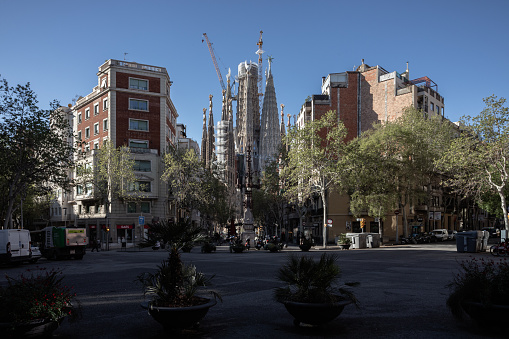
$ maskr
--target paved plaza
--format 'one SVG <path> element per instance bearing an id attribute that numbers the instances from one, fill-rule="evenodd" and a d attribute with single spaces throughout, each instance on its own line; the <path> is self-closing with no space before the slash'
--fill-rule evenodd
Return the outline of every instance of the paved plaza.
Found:
<path id="1" fill-rule="evenodd" d="M 307 253 L 302 252 L 296 247 L 291 247 L 279 253 L 253 250 L 241 254 L 229 253 L 228 246 L 219 246 L 215 253 L 205 254 L 195 247 L 191 253 L 182 253 L 182 259 L 186 262 L 191 262 L 207 275 L 215 275 L 212 288 L 222 295 L 223 301 L 211 309 L 197 329 L 184 332 L 181 336 L 192 338 L 485 338 L 485 334 L 476 330 L 467 323 L 458 323 L 451 315 L 445 304 L 449 291 L 446 285 L 451 281 L 460 261 L 472 257 L 492 258 L 489 253 L 458 253 L 454 242 L 430 244 L 389 246 L 371 249 L 339 250 L 333 247 L 325 250 L 318 247 Z M 170 335 L 139 306 L 144 301 L 141 286 L 135 283 L 136 276 L 145 271 L 153 271 L 160 262 L 168 256 L 168 252 L 163 250 L 156 251 L 148 250 L 138 251 L 131 249 L 125 252 L 112 248 L 108 251 L 88 253 L 82 261 L 54 261 L 40 260 L 37 266 L 46 267 L 60 267 L 66 275 L 65 282 L 74 287 L 83 308 L 83 317 L 79 322 L 71 324 L 65 321 L 54 334 L 54 338 L 162 338 L 175 337 L 175 333 Z M 337 253 L 343 274 L 342 281 L 360 281 L 360 286 L 355 288 L 356 295 L 361 303 L 359 310 L 350 304 L 335 321 L 319 328 L 295 327 L 292 318 L 283 306 L 273 300 L 273 289 L 281 284 L 274 278 L 278 269 L 290 254 L 318 257 L 325 251 Z M 15 275 L 34 265 L 25 265 L 17 268 L 0 268 L 1 273 Z"/>

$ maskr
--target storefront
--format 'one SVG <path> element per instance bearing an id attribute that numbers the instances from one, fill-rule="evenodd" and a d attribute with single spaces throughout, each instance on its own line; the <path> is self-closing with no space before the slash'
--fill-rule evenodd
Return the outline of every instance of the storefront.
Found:
<path id="1" fill-rule="evenodd" d="M 117 242 L 120 243 L 122 242 L 122 239 L 125 239 L 125 242 L 129 243 L 133 243 L 134 236 L 133 231 L 133 225 L 131 224 L 129 225 L 118 225 L 116 226 L 117 232 Z"/>

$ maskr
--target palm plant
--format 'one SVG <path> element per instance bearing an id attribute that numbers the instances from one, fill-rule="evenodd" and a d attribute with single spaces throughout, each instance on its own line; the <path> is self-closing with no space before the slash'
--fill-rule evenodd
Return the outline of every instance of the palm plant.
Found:
<path id="1" fill-rule="evenodd" d="M 359 283 L 345 283 L 341 285 L 337 282 L 341 275 L 341 271 L 338 265 L 336 265 L 337 256 L 333 254 L 328 254 L 324 253 L 318 262 L 309 257 L 305 256 L 300 257 L 293 255 L 290 256 L 287 263 L 279 269 L 277 278 L 286 284 L 286 286 L 275 289 L 275 299 L 280 302 L 292 301 L 306 303 L 333 303 L 342 300 L 348 300 L 358 306 L 358 301 L 351 290 L 345 286 L 355 286 Z"/>
<path id="2" fill-rule="evenodd" d="M 206 237 L 199 226 L 193 225 L 186 221 L 182 221 L 175 223 L 164 220 L 159 223 L 151 227 L 152 236 L 160 240 L 169 247 L 169 258 L 161 263 L 155 273 L 150 273 L 146 272 L 138 276 L 138 281 L 144 286 L 144 295 L 152 295 L 152 302 L 154 306 L 189 306 L 204 303 L 203 299 L 195 296 L 199 287 L 206 286 L 212 277 L 207 279 L 202 273 L 197 271 L 195 266 L 184 264 L 181 259 L 180 253 L 183 247 L 194 242 L 204 240 Z M 219 297 L 218 293 L 212 292 L 215 297 Z"/>

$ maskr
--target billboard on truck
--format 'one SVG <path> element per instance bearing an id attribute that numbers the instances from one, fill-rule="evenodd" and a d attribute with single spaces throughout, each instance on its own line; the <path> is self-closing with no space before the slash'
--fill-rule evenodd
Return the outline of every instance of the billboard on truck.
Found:
<path id="1" fill-rule="evenodd" d="M 48 227 L 43 230 L 45 233 L 43 246 L 41 249 L 42 254 L 48 259 L 69 258 L 82 259 L 84 254 L 86 253 L 86 247 L 88 244 L 88 240 L 85 228 Z"/>

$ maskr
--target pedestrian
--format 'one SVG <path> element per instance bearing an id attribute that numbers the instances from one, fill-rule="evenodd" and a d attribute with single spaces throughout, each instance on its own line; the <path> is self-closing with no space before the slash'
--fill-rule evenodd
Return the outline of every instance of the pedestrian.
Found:
<path id="1" fill-rule="evenodd" d="M 100 249 L 100 240 L 98 237 L 94 242 L 94 244 L 91 252 L 95 251 L 93 250 L 95 249 L 98 253 Z"/>
<path id="2" fill-rule="evenodd" d="M 123 236 L 121 240 L 122 245 L 122 249 L 124 249 L 125 251 L 126 247 L 126 240 Z"/>

